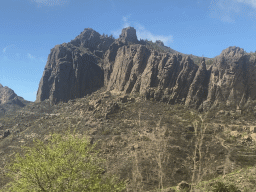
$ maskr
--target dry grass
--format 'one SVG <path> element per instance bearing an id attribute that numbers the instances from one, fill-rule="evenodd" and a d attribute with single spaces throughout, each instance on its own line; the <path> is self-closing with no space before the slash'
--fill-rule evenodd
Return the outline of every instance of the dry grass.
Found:
<path id="1" fill-rule="evenodd" d="M 250 156 L 246 156 L 242 151 L 253 154 L 254 141 L 245 143 L 242 137 L 231 137 L 231 133 L 238 124 L 225 125 L 224 120 L 220 118 L 213 118 L 211 113 L 205 120 L 205 127 L 198 123 L 196 132 L 189 132 L 187 128 L 193 125 L 194 120 L 201 122 L 197 112 L 180 105 L 171 105 L 154 101 L 145 101 L 134 95 L 129 97 L 135 97 L 135 102 L 122 103 L 119 98 L 123 96 L 116 92 L 108 93 L 109 97 L 102 97 L 104 90 L 100 90 L 87 97 L 52 106 L 46 101 L 39 103 L 34 103 L 17 112 L 0 119 L 5 129 L 10 129 L 12 134 L 6 138 L 0 141 L 0 188 L 10 181 L 4 175 L 4 166 L 8 162 L 15 152 L 20 152 L 20 145 L 33 146 L 32 138 L 38 138 L 46 142 L 51 132 L 63 133 L 70 127 L 72 131 L 75 127 L 79 136 L 88 136 L 91 142 L 98 142 L 96 148 L 101 151 L 99 155 L 107 160 L 107 173 L 117 175 L 122 179 L 130 179 L 126 191 L 167 191 L 183 180 L 195 184 L 195 189 L 200 185 L 201 191 L 210 188 L 211 179 L 221 177 L 223 181 L 232 183 L 237 176 L 232 176 L 231 171 L 238 170 L 248 165 L 253 166 L 256 161 Z M 252 170 L 246 174 L 240 170 L 238 174 L 242 178 L 240 188 L 244 185 L 251 187 L 255 182 L 255 175 Z M 117 103 L 119 107 L 118 111 L 108 114 L 107 120 L 105 116 L 107 109 L 112 103 Z M 101 98 L 101 104 L 89 109 L 89 104 Z M 223 174 L 218 175 L 216 167 L 224 165 Z M 242 129 L 241 133 L 247 136 L 252 134 Z M 233 162 L 233 169 L 230 168 L 229 162 Z"/>

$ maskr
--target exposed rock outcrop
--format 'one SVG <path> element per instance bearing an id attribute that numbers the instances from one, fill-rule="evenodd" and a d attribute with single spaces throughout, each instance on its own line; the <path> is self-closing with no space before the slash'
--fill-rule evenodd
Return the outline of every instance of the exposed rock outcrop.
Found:
<path id="1" fill-rule="evenodd" d="M 11 100 L 15 98 L 16 96 L 17 98 L 17 96 L 12 89 L 8 88 L 6 85 L 4 88 L 2 84 L 0 84 L 0 104 L 2 104 L 6 103 Z"/>
<path id="2" fill-rule="evenodd" d="M 201 64 L 201 65 L 197 71 L 192 83 L 189 89 L 185 104 L 188 106 L 193 106 L 197 108 L 198 108 L 203 101 L 206 100 L 208 93 L 209 74 L 206 68 L 205 62 L 204 58 Z"/>
<path id="3" fill-rule="evenodd" d="M 124 28 L 122 31 L 121 35 L 120 35 L 118 40 L 125 44 L 127 44 L 129 42 L 134 43 L 138 43 L 136 32 L 136 30 L 132 27 L 126 27 L 128 28 Z"/>
<path id="4" fill-rule="evenodd" d="M 251 100 L 255 100 L 256 96 L 256 65 L 255 67 L 256 61 L 255 57 L 245 54 L 244 50 L 238 47 L 230 47 L 224 50 L 216 59 L 216 63 L 215 61 L 209 70 L 210 74 L 207 99 L 203 103 L 204 110 L 210 107 L 210 106 L 215 105 L 222 103 L 228 106 L 239 107 L 245 106 L 246 102 Z"/>
<path id="5" fill-rule="evenodd" d="M 0 116 L 1 116 L 10 111 L 12 111 L 16 109 L 17 108 L 23 107 L 29 103 L 31 102 L 25 100 L 21 97 L 16 94 L 13 90 L 6 86 L 3 86 L 1 83 L 0 86 Z"/>
<path id="6" fill-rule="evenodd" d="M 243 49 L 236 47 L 230 47 L 222 51 L 220 55 L 213 60 L 211 66 L 206 67 L 205 59 L 202 58 L 201 65 L 197 66 L 189 56 L 185 56 L 174 51 L 166 52 L 159 52 L 147 47 L 147 41 L 137 41 L 136 30 L 132 27 L 124 28 L 118 39 L 115 40 L 110 37 L 102 36 L 94 30 L 89 28 L 85 29 L 82 33 L 69 43 L 55 46 L 51 51 L 39 87 L 36 101 L 42 101 L 49 98 L 52 103 L 62 101 L 66 101 L 84 96 L 103 86 L 109 91 L 115 89 L 129 94 L 137 92 L 145 98 L 172 103 L 180 103 L 203 110 L 206 110 L 221 103 L 231 106 L 245 106 L 250 100 L 250 105 L 256 97 L 256 70 L 255 65 L 256 61 L 255 57 L 245 53 Z M 165 47 L 162 41 L 157 40 L 154 46 Z"/>
<path id="7" fill-rule="evenodd" d="M 80 98 L 91 92 L 96 90 L 104 85 L 103 79 L 104 75 L 102 69 L 97 65 L 97 61 L 94 55 L 89 52 L 83 51 L 76 49 L 71 46 L 66 44 L 55 46 L 48 58 L 48 62 L 47 62 L 43 76 L 40 82 L 36 101 L 42 101 L 49 98 L 52 103 L 56 103 L 60 101 L 66 102 L 71 99 Z"/>
<path id="8" fill-rule="evenodd" d="M 160 40 L 156 40 L 156 44 L 160 46 L 164 46 L 164 43 Z"/>
<path id="9" fill-rule="evenodd" d="M 119 48 L 116 54 L 115 61 L 108 65 L 112 65 L 112 69 L 111 74 L 105 74 L 111 78 L 104 80 L 108 90 L 116 89 L 119 91 L 123 91 L 126 93 L 139 92 L 148 99 L 153 97 L 157 100 L 161 100 L 163 95 L 168 97 L 168 101 L 173 103 L 179 101 L 184 101 L 187 95 L 189 87 L 193 80 L 198 67 L 189 57 L 183 58 L 179 55 L 159 54 L 155 51 L 151 52 L 143 45 L 133 45 L 129 46 L 123 46 Z"/>
<path id="10" fill-rule="evenodd" d="M 96 52 L 100 52 L 104 53 L 114 41 L 114 38 L 109 37 L 101 35 L 97 32 L 94 30 L 90 28 L 85 28 L 84 31 L 79 34 L 75 39 L 70 42 L 70 44 L 80 48 L 80 49 L 87 48 L 92 52 L 94 51 Z"/>
<path id="11" fill-rule="evenodd" d="M 94 30 L 87 28 L 82 33 L 69 43 L 65 43 L 54 47 L 48 57 L 48 60 L 44 71 L 43 76 L 40 81 L 39 88 L 37 93 L 37 97 L 36 101 L 42 101 L 46 99 L 50 99 L 51 103 L 55 104 L 60 101 L 64 101 L 65 102 L 71 99 L 80 98 L 96 90 L 104 85 L 104 75 L 103 70 L 104 69 L 100 68 L 101 64 L 101 60 L 106 50 L 114 40 L 114 39 L 110 37 L 102 36 Z"/>

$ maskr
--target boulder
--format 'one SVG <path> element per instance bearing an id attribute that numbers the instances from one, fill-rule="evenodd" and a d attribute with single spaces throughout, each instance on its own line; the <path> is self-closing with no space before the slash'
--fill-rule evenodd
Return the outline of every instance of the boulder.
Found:
<path id="1" fill-rule="evenodd" d="M 126 103 L 128 98 L 128 96 L 126 95 L 121 97 L 118 99 L 122 102 L 120 103 Z"/>
<path id="2" fill-rule="evenodd" d="M 9 136 L 11 134 L 9 129 L 5 130 L 3 134 L 3 138 L 5 138 Z"/>
<path id="3" fill-rule="evenodd" d="M 101 103 L 103 101 L 100 99 L 95 99 L 97 100 L 93 100 L 89 102 L 89 105 L 96 109 Z"/>
<path id="4" fill-rule="evenodd" d="M 178 189 L 184 191 L 189 192 L 191 188 L 191 185 L 185 181 L 181 181 L 178 185 Z"/>
<path id="5" fill-rule="evenodd" d="M 109 115 L 117 112 L 120 108 L 118 104 L 116 103 L 111 103 L 107 106 L 105 114 L 105 117 L 107 120 Z"/>

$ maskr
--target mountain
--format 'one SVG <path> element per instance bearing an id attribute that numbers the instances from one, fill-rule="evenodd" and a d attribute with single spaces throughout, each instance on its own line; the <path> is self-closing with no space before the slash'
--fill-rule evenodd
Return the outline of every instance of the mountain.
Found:
<path id="1" fill-rule="evenodd" d="M 94 144 L 99 153 L 99 157 L 106 159 L 105 170 L 101 177 L 107 178 L 113 175 L 128 181 L 126 191 L 178 191 L 184 186 L 193 187 L 195 191 L 213 191 L 213 186 L 218 180 L 227 184 L 234 184 L 242 191 L 256 191 L 256 180 L 255 175 L 256 155 L 255 146 L 256 140 L 255 101 L 255 54 L 249 54 L 239 47 L 230 47 L 222 51 L 220 55 L 214 58 L 203 58 L 191 55 L 185 55 L 165 46 L 161 41 L 152 42 L 145 40 L 138 40 L 135 28 L 130 27 L 123 29 L 118 39 L 99 34 L 91 28 L 87 28 L 71 42 L 55 46 L 50 53 L 38 89 L 36 102 L 29 103 L 25 106 L 9 112 L 0 118 L 0 190 L 7 191 L 8 183 L 12 181 L 7 175 L 8 170 L 6 166 L 13 158 L 15 153 L 23 153 L 21 146 L 34 146 L 33 141 L 36 137 L 46 144 L 52 132 L 63 134 L 67 129 L 76 130 L 79 135 L 88 136 L 90 144 Z M 10 89 L 0 85 L 0 105 L 8 105 L 23 100 Z"/>
<path id="2" fill-rule="evenodd" d="M 238 47 L 230 47 L 222 51 L 220 55 L 213 59 L 208 59 L 200 58 L 200 64 L 193 62 L 198 61 L 198 57 L 186 55 L 167 47 L 159 40 L 154 43 L 144 40 L 137 41 L 136 30 L 132 27 L 128 27 L 123 29 L 121 34 L 118 39 L 102 35 L 90 28 L 86 29 L 71 42 L 55 46 L 51 51 L 40 82 L 37 94 L 36 103 L 48 99 L 55 104 L 61 101 L 66 102 L 71 99 L 81 98 L 104 86 L 109 90 L 115 90 L 130 94 L 131 93 L 139 93 L 143 98 L 172 103 L 179 103 L 196 108 L 200 110 L 207 110 L 218 105 L 223 105 L 242 108 L 249 105 L 256 98 L 255 69 L 255 56 L 249 55 L 242 49 Z"/>
<path id="3" fill-rule="evenodd" d="M 1 116 L 9 112 L 11 112 L 19 108 L 26 106 L 30 102 L 23 99 L 22 97 L 18 96 L 17 95 L 13 90 L 6 86 L 4 87 L 1 83 L 0 85 L 0 116 Z"/>

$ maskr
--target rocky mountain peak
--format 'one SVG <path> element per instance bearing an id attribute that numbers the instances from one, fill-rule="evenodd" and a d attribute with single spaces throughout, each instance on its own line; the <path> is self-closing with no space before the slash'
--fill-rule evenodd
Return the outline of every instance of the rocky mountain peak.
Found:
<path id="1" fill-rule="evenodd" d="M 95 49 L 96 47 L 100 42 L 100 37 L 101 35 L 97 32 L 91 28 L 85 28 L 83 32 L 82 32 L 73 40 L 70 43 L 75 46 L 79 47 L 81 46 L 89 48 Z"/>
<path id="2" fill-rule="evenodd" d="M 102 57 L 105 52 L 114 41 L 115 39 L 111 36 L 100 35 L 100 34 L 91 28 L 85 28 L 83 32 L 80 33 L 75 39 L 70 41 L 67 45 L 70 47 L 77 48 L 87 49 L 89 50 L 99 57 Z"/>
<path id="3" fill-rule="evenodd" d="M 160 40 L 156 40 L 156 42 L 155 43 L 160 46 L 164 46 L 164 43 Z"/>
<path id="4" fill-rule="evenodd" d="M 14 92 L 13 90 L 6 86 L 4 88 L 0 83 L 0 104 L 3 104 L 7 102 L 17 96 Z"/>
<path id="5" fill-rule="evenodd" d="M 23 97 L 17 96 L 17 95 L 13 90 L 6 86 L 3 86 L 1 83 L 0 86 L 0 117 L 6 113 L 11 111 L 15 111 L 18 108 L 23 107 L 28 104 L 31 102 L 29 101 L 27 101 L 22 98 Z"/>
<path id="6" fill-rule="evenodd" d="M 245 53 L 244 49 L 243 49 L 239 47 L 233 46 L 231 46 L 225 49 L 221 52 L 220 56 L 226 57 L 230 57 L 241 56 Z"/>
<path id="7" fill-rule="evenodd" d="M 128 27 L 123 29 L 122 28 L 122 32 L 121 35 L 120 35 L 118 40 L 124 43 L 130 42 L 134 43 L 138 43 L 136 32 L 136 30 L 132 27 Z"/>
<path id="8" fill-rule="evenodd" d="M 151 46 L 144 44 L 137 40 L 136 31 L 133 27 L 128 27 L 123 29 L 121 34 L 118 39 L 102 35 L 90 28 L 86 29 L 72 41 L 63 47 L 57 46 L 51 50 L 44 72 L 40 82 L 36 101 L 42 101 L 49 98 L 52 103 L 58 103 L 60 100 L 66 102 L 72 99 L 83 97 L 104 86 L 109 91 L 116 90 L 127 94 L 136 92 L 146 99 L 153 98 L 156 100 L 171 103 L 182 103 L 197 108 L 208 109 L 221 102 L 234 106 L 241 103 L 245 103 L 248 98 L 256 99 L 256 82 L 256 78 L 255 74 L 256 68 L 254 64 L 256 61 L 252 60 L 244 54 L 244 50 L 238 47 L 229 47 L 221 52 L 207 70 L 205 59 L 198 58 L 202 65 L 198 66 L 192 59 L 192 56 L 177 53 L 177 52 L 165 54 Z M 160 46 L 164 46 L 162 41 L 158 40 L 155 43 Z"/>
<path id="9" fill-rule="evenodd" d="M 95 38 L 99 38 L 100 36 L 100 34 L 91 28 L 85 28 L 83 32 L 79 33 L 81 34 L 79 35 L 74 39 L 87 40 L 91 40 Z"/>

